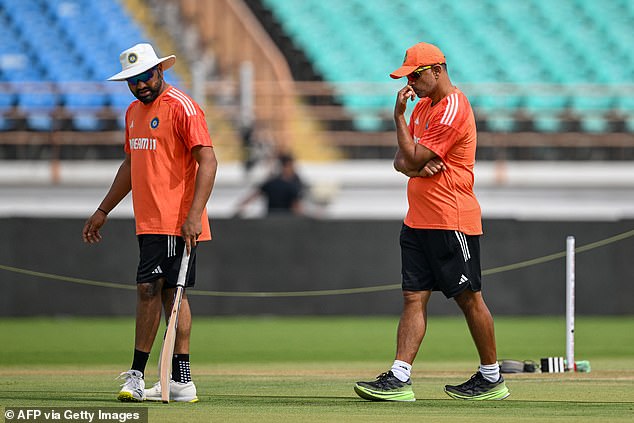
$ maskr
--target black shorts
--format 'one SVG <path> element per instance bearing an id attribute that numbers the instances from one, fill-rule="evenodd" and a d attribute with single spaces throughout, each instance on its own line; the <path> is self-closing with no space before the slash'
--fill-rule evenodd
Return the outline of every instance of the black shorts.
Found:
<path id="1" fill-rule="evenodd" d="M 416 229 L 403 225 L 401 231 L 400 238 L 402 265 L 402 289 L 410 291 L 441 290 L 447 298 L 452 298 L 469 288 L 474 291 L 481 291 L 481 277 L 479 236 L 466 235 L 459 231 L 447 230 Z"/>
<path id="2" fill-rule="evenodd" d="M 159 278 L 166 278 L 165 287 L 176 287 L 177 280 L 184 249 L 185 243 L 182 237 L 170 235 L 137 235 L 138 240 L 140 256 L 136 279 L 137 283 L 152 282 Z M 194 286 L 195 282 L 196 252 L 197 247 L 192 247 L 186 279 L 185 286 L 190 287 Z"/>

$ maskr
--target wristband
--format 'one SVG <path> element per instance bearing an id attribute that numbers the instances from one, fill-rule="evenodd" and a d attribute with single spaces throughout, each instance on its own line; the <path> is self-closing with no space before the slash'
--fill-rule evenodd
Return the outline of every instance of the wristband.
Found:
<path id="1" fill-rule="evenodd" d="M 107 212 L 101 208 L 98 207 L 97 210 L 102 212 L 103 213 L 107 216 L 108 214 L 108 212 Z"/>

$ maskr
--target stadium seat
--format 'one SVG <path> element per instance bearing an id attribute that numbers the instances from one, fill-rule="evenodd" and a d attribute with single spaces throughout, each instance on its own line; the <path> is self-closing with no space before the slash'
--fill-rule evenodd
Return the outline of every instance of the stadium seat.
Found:
<path id="1" fill-rule="evenodd" d="M 560 132 L 562 128 L 562 124 L 560 114 L 556 114 L 551 112 L 546 113 L 538 112 L 534 112 L 531 117 L 534 130 L 538 132 L 547 133 L 553 133 Z"/>
<path id="2" fill-rule="evenodd" d="M 607 110 L 601 105 L 597 114 L 571 102 L 579 93 L 569 88 L 581 84 L 604 84 L 610 87 L 631 83 L 634 72 L 634 57 L 631 53 L 631 30 L 634 19 L 634 2 L 625 0 L 602 2 L 595 0 L 556 1 L 550 0 L 527 0 L 520 2 L 493 0 L 440 0 L 425 3 L 425 13 L 421 15 L 410 0 L 262 0 L 297 47 L 301 48 L 317 72 L 336 87 L 356 82 L 389 83 L 388 73 L 402 62 L 404 50 L 415 42 L 426 41 L 438 44 L 447 56 L 449 73 L 454 83 L 461 88 L 503 83 L 513 84 L 519 89 L 522 100 L 501 101 L 499 91 L 480 92 L 472 105 L 491 120 L 489 127 L 506 131 L 514 127 L 509 122 L 517 112 L 525 110 L 532 115 L 537 131 L 558 131 L 557 118 L 568 107 L 580 116 L 582 129 L 591 132 L 601 131 Z M 0 0 L 0 82 L 49 81 L 62 85 L 68 81 L 101 81 L 120 70 L 116 59 L 122 50 L 147 37 L 122 6 L 122 0 Z M 394 92 L 351 94 L 341 93 L 337 98 L 352 116 L 356 129 L 368 131 L 380 128 L 380 116 L 391 113 Z M 607 109 L 618 108 L 626 94 L 606 94 Z M 535 90 L 535 86 L 554 86 L 555 92 Z M 182 84 L 172 72 L 166 78 L 176 85 Z M 543 104 L 548 96 L 557 97 L 552 104 Z M 119 89 L 109 85 L 104 88 L 106 94 Z M 633 113 L 627 112 L 628 123 Z"/>
<path id="3" fill-rule="evenodd" d="M 411 1 L 397 0 L 306 0 L 299 2 L 280 0 L 263 0 L 296 44 L 304 50 L 314 66 L 326 80 L 338 84 L 356 80 L 386 82 L 388 72 L 401 62 L 404 49 L 419 40 L 437 43 L 447 56 L 450 76 L 458 86 L 501 82 L 514 84 L 522 91 L 528 102 L 503 105 L 506 111 L 493 105 L 498 99 L 486 100 L 487 94 L 473 104 L 492 117 L 492 127 L 506 130 L 511 127 L 509 120 L 514 111 L 525 107 L 532 114 L 539 131 L 559 131 L 558 117 L 568 105 L 567 86 L 590 83 L 613 84 L 631 83 L 634 72 L 634 60 L 631 54 L 631 26 L 634 16 L 632 2 L 615 0 L 604 4 L 593 0 L 577 0 L 573 2 L 542 0 L 511 2 L 492 0 L 441 0 L 425 4 L 425 14 L 411 8 Z M 374 127 L 365 124 L 367 111 L 356 107 L 353 96 L 346 96 L 342 102 L 352 114 L 364 114 L 364 119 L 357 119 L 359 129 Z M 551 84 L 557 87 L 550 95 L 557 98 L 545 100 L 543 92 L 534 92 L 533 86 Z M 592 118 L 582 127 L 593 132 L 602 128 L 599 119 Z M 391 107 L 393 95 L 384 94 L 384 108 Z"/>
<path id="4" fill-rule="evenodd" d="M 108 103 L 117 120 L 117 124 L 120 129 L 125 129 L 125 113 L 127 109 L 131 102 L 135 100 L 135 99 L 129 91 L 127 91 L 127 86 L 125 89 L 126 91 L 122 90 L 111 91 L 108 95 Z"/>
<path id="5" fill-rule="evenodd" d="M 12 92 L 8 92 L 0 89 L 0 131 L 6 131 L 14 129 L 14 124 L 13 120 L 8 118 L 8 114 L 9 114 L 15 105 L 16 100 L 15 96 Z"/>
<path id="6" fill-rule="evenodd" d="M 620 96 L 616 98 L 615 103 L 615 108 L 616 112 L 625 116 L 634 117 L 634 96 L 630 95 Z"/>
<path id="7" fill-rule="evenodd" d="M 515 128 L 515 119 L 510 111 L 500 111 L 488 114 L 486 117 L 486 126 L 489 131 L 494 132 L 513 132 Z"/>
<path id="8" fill-rule="evenodd" d="M 66 82 L 103 82 L 106 78 L 120 70 L 117 58 L 121 51 L 146 38 L 137 24 L 127 13 L 118 0 L 0 0 L 0 82 L 10 82 L 18 85 L 40 81 L 53 84 L 49 93 L 21 92 L 15 100 L 21 112 L 25 114 L 28 126 L 31 130 L 44 131 L 53 129 L 54 121 L 51 115 L 58 106 L 59 99 L 55 92 L 63 92 Z M 96 112 L 105 107 L 107 91 L 118 92 L 119 88 L 112 85 L 106 85 L 103 92 L 91 99 L 94 104 L 76 104 L 76 97 L 65 93 L 61 99 L 73 117 L 73 128 L 80 130 L 93 130 L 99 127 Z M 0 102 L 9 101 L 0 97 Z M 173 81 L 180 83 L 174 76 Z"/>
<path id="9" fill-rule="evenodd" d="M 21 111 L 25 113 L 28 128 L 35 131 L 49 131 L 53 129 L 54 121 L 53 115 L 59 104 L 59 99 L 57 94 L 51 91 L 35 91 L 29 91 L 18 93 L 18 106 Z"/>
<path id="10" fill-rule="evenodd" d="M 100 122 L 99 115 L 106 104 L 106 98 L 105 94 L 100 92 L 80 93 L 69 92 L 63 95 L 62 99 L 66 112 L 70 114 L 72 120 L 73 128 L 79 131 L 96 131 L 100 129 Z"/>
<path id="11" fill-rule="evenodd" d="M 571 102 L 571 106 L 572 112 L 580 117 L 581 128 L 584 132 L 597 133 L 606 132 L 608 128 L 609 122 L 606 117 L 607 112 L 615 107 L 615 99 L 609 96 L 602 95 L 598 93 L 594 95 L 585 95 L 579 94 L 572 97 Z"/>
<path id="12" fill-rule="evenodd" d="M 0 112 L 3 112 L 11 108 L 15 105 L 15 102 L 16 98 L 14 93 L 2 90 L 0 90 Z"/>
<path id="13" fill-rule="evenodd" d="M 11 121 L 4 116 L 0 114 L 0 131 L 8 131 L 13 130 L 14 126 Z"/>

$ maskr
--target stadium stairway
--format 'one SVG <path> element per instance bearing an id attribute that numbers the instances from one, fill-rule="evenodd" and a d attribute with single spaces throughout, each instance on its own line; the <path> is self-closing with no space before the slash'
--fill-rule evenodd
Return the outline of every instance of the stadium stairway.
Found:
<path id="1" fill-rule="evenodd" d="M 195 27 L 200 35 L 202 44 L 213 46 L 222 53 L 215 56 L 220 80 L 236 80 L 238 73 L 237 64 L 249 61 L 260 68 L 260 73 L 256 72 L 254 82 L 258 83 L 258 77 L 264 67 L 269 72 L 280 63 L 272 60 L 282 56 L 264 28 L 260 25 L 256 14 L 252 12 L 247 3 L 241 0 L 188 1 L 179 0 L 181 10 L 191 29 Z M 290 124 L 283 136 L 287 138 L 288 147 L 284 146 L 280 139 L 273 139 L 275 147 L 289 148 L 296 157 L 301 160 L 318 161 L 338 159 L 340 155 L 338 150 L 329 143 L 322 133 L 322 127 L 306 110 L 303 104 L 303 99 L 294 98 L 288 112 L 292 117 L 285 119 Z M 268 122 L 261 119 L 255 124 L 261 123 L 265 126 L 272 126 L 277 122 Z M 268 74 L 269 82 L 275 78 L 275 72 Z M 208 27 L 214 25 L 222 30 L 211 31 Z M 284 80 L 292 79 L 292 75 L 285 76 Z M 265 90 L 262 95 L 264 97 L 268 95 Z M 236 37 L 241 40 L 236 43 Z M 284 63 L 282 69 L 288 64 Z"/>

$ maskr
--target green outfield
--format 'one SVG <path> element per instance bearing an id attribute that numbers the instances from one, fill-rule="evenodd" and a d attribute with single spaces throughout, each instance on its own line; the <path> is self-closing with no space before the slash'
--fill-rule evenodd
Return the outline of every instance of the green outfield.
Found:
<path id="1" fill-rule="evenodd" d="M 192 338 L 192 370 L 201 402 L 194 404 L 140 404 L 149 409 L 149 422 L 329 422 L 409 420 L 444 422 L 561 422 L 632 421 L 634 414 L 634 317 L 580 317 L 576 323 L 576 355 L 578 360 L 590 360 L 592 367 L 591 373 L 506 375 L 511 396 L 504 401 L 470 402 L 452 400 L 443 393 L 443 384 L 463 382 L 473 373 L 477 365 L 476 353 L 463 320 L 457 317 L 431 317 L 427 337 L 414 368 L 413 380 L 417 401 L 413 403 L 370 403 L 357 398 L 352 389 L 355 380 L 372 379 L 390 365 L 393 358 L 397 317 L 221 318 L 196 318 Z M 119 407 L 131 409 L 140 405 L 118 403 L 115 399 L 119 381 L 113 380 L 120 372 L 129 369 L 133 344 L 133 320 L 128 318 L 27 318 L 23 319 L 0 319 L 0 407 Z M 563 355 L 565 347 L 565 323 L 563 318 L 536 317 L 500 318 L 496 319 L 499 357 L 520 360 Z M 150 360 L 146 377 L 149 385 L 156 380 L 157 345 Z"/>

